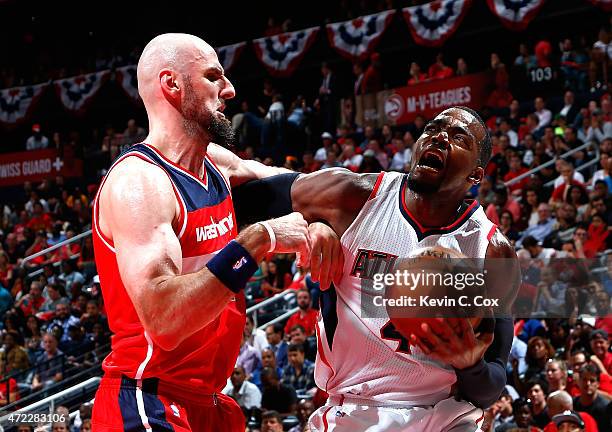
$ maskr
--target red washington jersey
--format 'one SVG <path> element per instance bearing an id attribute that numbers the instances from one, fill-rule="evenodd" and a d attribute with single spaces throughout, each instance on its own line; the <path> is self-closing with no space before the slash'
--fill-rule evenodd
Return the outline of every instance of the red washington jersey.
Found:
<path id="1" fill-rule="evenodd" d="M 215 320 L 183 341 L 178 347 L 171 351 L 164 351 L 154 343 L 143 327 L 120 276 L 114 246 L 111 240 L 102 234 L 98 222 L 98 200 L 108 174 L 102 182 L 93 206 L 93 235 L 95 258 L 107 311 L 110 327 L 114 334 L 112 341 L 112 351 L 103 362 L 103 368 L 107 374 L 122 374 L 133 379 L 158 378 L 161 382 L 196 388 L 202 393 L 220 392 L 232 372 L 239 350 L 242 333 L 245 322 L 245 303 L 244 294 L 238 294 Z M 138 144 L 129 148 L 111 167 L 109 172 L 128 157 L 137 157 L 164 170 L 171 182 L 181 210 L 175 232 L 180 242 L 182 253 L 182 274 L 192 273 L 202 269 L 211 258 L 238 234 L 229 184 L 220 171 L 207 156 L 204 161 L 205 173 L 202 179 L 164 157 L 158 150 L 147 144 Z M 126 219 L 125 224 L 138 224 L 138 219 Z M 199 308 L 198 303 L 185 306 Z"/>

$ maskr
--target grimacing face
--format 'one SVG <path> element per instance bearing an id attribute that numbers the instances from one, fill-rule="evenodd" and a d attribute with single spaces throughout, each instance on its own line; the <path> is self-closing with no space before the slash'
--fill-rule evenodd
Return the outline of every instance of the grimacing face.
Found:
<path id="1" fill-rule="evenodd" d="M 426 125 L 423 133 L 416 142 L 414 146 L 414 153 L 408 178 L 408 187 L 418 193 L 434 193 L 446 191 L 455 191 L 459 189 L 467 189 L 473 184 L 479 183 L 483 175 L 483 168 L 478 166 L 479 154 L 479 144 L 485 138 L 486 132 L 475 117 L 468 112 L 461 109 L 453 108 L 444 111 Z"/>

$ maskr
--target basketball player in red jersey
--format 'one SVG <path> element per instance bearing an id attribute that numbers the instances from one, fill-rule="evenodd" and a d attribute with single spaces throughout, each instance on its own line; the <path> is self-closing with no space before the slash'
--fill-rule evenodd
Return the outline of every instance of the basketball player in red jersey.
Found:
<path id="1" fill-rule="evenodd" d="M 325 220 L 340 235 L 345 265 L 342 277 L 333 290 L 323 291 L 321 299 L 321 316 L 317 325 L 319 345 L 315 375 L 316 384 L 330 394 L 327 405 L 316 411 L 310 419 L 310 429 L 317 432 L 370 430 L 385 431 L 477 431 L 483 410 L 496 400 L 505 384 L 505 366 L 512 343 L 513 325 L 508 312 L 517 290 L 520 277 L 514 248 L 474 200 L 465 200 L 467 191 L 481 180 L 491 152 L 490 139 L 484 122 L 470 108 L 456 107 L 444 111 L 428 124 L 416 143 L 410 173 L 355 174 L 347 170 L 329 169 L 297 177 L 291 187 L 292 210 L 301 212 L 307 220 Z M 405 257 L 418 248 L 436 246 L 455 249 L 467 256 L 485 260 L 487 297 L 500 300 L 499 315 L 475 332 L 467 320 L 452 319 L 423 325 L 418 334 L 404 335 L 394 329 L 388 317 L 370 318 L 364 314 L 361 303 L 373 294 L 365 290 L 363 281 L 384 270 L 386 264 L 396 257 Z M 274 176 L 246 184 L 242 191 L 234 191 L 238 203 L 243 196 L 256 194 L 259 187 L 273 185 Z M 501 272 L 498 259 L 502 257 L 505 271 Z M 320 251 L 313 248 L 313 262 Z"/>
<path id="2" fill-rule="evenodd" d="M 309 228 L 300 214 L 295 213 L 248 227 L 238 234 L 230 187 L 248 178 L 257 178 L 283 171 L 263 170 L 255 161 L 234 165 L 225 161 L 223 171 L 216 167 L 212 141 L 222 144 L 231 137 L 231 125 L 222 113 L 226 100 L 234 97 L 234 88 L 226 77 L 213 48 L 200 39 L 190 35 L 166 34 L 154 38 L 144 49 L 137 69 L 139 92 L 149 115 L 149 134 L 144 143 L 135 145 L 117 159 L 102 182 L 94 203 L 93 216 L 95 257 L 113 336 L 111 353 L 103 362 L 104 375 L 95 399 L 92 426 L 95 431 L 244 431 L 244 418 L 238 405 L 220 392 L 232 370 L 237 357 L 245 321 L 245 301 L 242 289 L 267 252 L 298 252 L 306 265 L 311 249 Z"/>

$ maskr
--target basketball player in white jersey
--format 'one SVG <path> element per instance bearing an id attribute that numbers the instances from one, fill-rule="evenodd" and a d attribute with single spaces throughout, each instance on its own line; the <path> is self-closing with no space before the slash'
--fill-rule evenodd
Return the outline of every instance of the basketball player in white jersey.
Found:
<path id="1" fill-rule="evenodd" d="M 323 292 L 318 326 L 319 346 L 315 375 L 317 385 L 331 395 L 327 404 L 315 412 L 310 420 L 311 431 L 477 431 L 485 408 L 497 399 L 505 384 L 505 366 L 511 345 L 513 328 L 511 318 L 497 318 L 489 329 L 476 332 L 465 320 L 457 330 L 443 321 L 434 328 L 426 326 L 417 334 L 406 337 L 395 330 L 387 318 L 362 318 L 362 281 L 383 270 L 394 257 L 405 257 L 418 248 L 437 245 L 457 250 L 470 258 L 506 258 L 510 264 L 509 272 L 488 272 L 486 282 L 488 297 L 502 299 L 501 304 L 510 305 L 515 296 L 519 274 L 514 248 L 489 219 L 477 202 L 465 200 L 468 189 L 480 182 L 491 153 L 491 143 L 486 127 L 476 112 L 464 107 L 455 107 L 444 111 L 426 126 L 424 133 L 416 142 L 410 173 L 355 174 L 347 170 L 332 169 L 295 177 L 291 187 L 292 209 L 302 213 L 307 221 L 324 220 L 340 235 L 345 264 L 342 277 L 335 289 Z M 275 177 L 246 184 L 245 189 L 251 195 L 263 185 L 265 191 L 276 189 Z M 244 202 L 245 192 L 235 193 L 237 203 Z M 321 249 L 321 255 L 329 254 L 333 245 Z"/>

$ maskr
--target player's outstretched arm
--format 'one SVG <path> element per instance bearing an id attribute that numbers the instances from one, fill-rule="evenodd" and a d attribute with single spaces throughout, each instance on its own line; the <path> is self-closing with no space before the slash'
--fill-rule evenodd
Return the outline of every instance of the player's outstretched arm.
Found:
<path id="1" fill-rule="evenodd" d="M 229 180 L 232 188 L 236 187 L 248 181 L 266 178 L 272 176 L 281 174 L 294 173 L 286 168 L 268 166 L 254 160 L 248 160 L 242 159 L 228 149 L 214 143 L 210 143 L 207 148 L 207 154 L 215 163 L 223 173 Z"/>
<path id="2" fill-rule="evenodd" d="M 202 269 L 194 273 L 182 275 L 182 256 L 180 243 L 173 228 L 179 211 L 172 186 L 166 174 L 160 169 L 136 158 L 131 158 L 114 168 L 107 180 L 100 199 L 100 227 L 113 241 L 121 277 L 142 324 L 153 341 L 164 350 L 172 350 L 188 337 L 215 319 L 234 295 L 243 288 L 250 274 L 232 273 L 232 267 L 241 261 L 240 268 L 256 270 L 257 266 L 270 247 L 270 240 L 267 230 L 261 225 L 254 225 L 243 230 L 236 240 L 225 247 Z M 300 252 L 307 258 L 310 254 L 307 224 L 299 214 L 295 213 L 269 222 L 276 236 L 278 252 Z"/>

